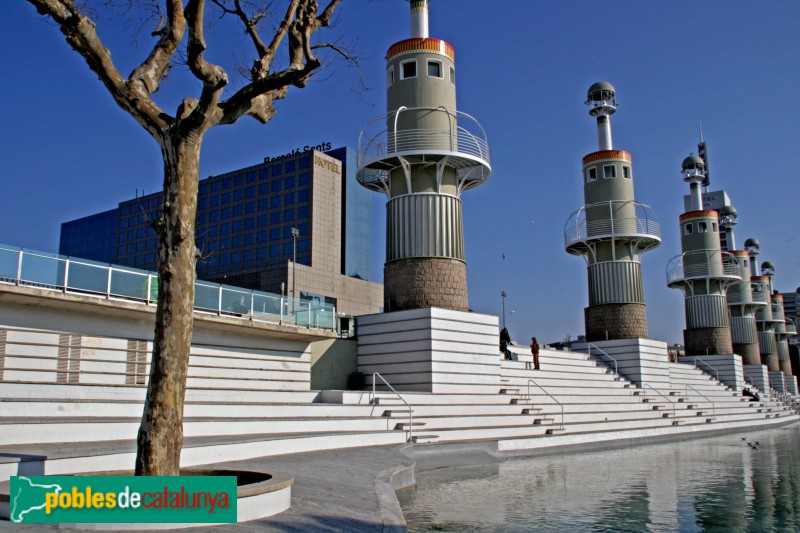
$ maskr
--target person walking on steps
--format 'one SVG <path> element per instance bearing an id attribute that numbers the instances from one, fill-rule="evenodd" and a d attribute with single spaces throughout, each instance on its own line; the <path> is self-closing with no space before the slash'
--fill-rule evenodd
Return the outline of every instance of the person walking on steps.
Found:
<path id="1" fill-rule="evenodd" d="M 503 353 L 506 360 L 512 360 L 512 356 L 508 346 L 511 342 L 510 335 L 508 331 L 504 326 L 500 333 L 500 352 Z"/>
<path id="2" fill-rule="evenodd" d="M 540 370 L 539 357 L 539 353 L 540 347 L 537 341 L 536 337 L 532 337 L 531 351 L 533 359 L 533 365 L 535 370 Z"/>

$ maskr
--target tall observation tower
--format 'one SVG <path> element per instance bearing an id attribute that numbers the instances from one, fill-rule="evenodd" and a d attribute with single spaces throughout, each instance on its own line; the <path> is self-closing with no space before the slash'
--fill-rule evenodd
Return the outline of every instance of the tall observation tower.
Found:
<path id="1" fill-rule="evenodd" d="M 759 365 L 761 362 L 758 341 L 758 333 L 755 317 L 756 310 L 767 304 L 763 300 L 759 300 L 753 297 L 751 282 L 751 271 L 749 265 L 749 253 L 745 250 L 737 250 L 736 245 L 734 228 L 738 221 L 738 214 L 734 206 L 724 206 L 718 211 L 721 236 L 724 231 L 725 251 L 729 252 L 738 265 L 741 281 L 734 283 L 727 291 L 727 295 L 733 351 L 742 357 L 744 365 Z"/>
<path id="2" fill-rule="evenodd" d="M 565 248 L 568 253 L 585 257 L 588 267 L 589 305 L 585 310 L 586 335 L 587 341 L 646 338 L 648 333 L 641 272 L 641 254 L 660 245 L 660 227 L 651 207 L 635 202 L 631 158 L 630 152 L 613 149 L 610 118 L 617 108 L 614 86 L 605 82 L 597 82 L 589 88 L 586 103 L 589 108 L 589 114 L 597 119 L 599 150 L 583 157 L 584 206 L 571 215 L 565 226 Z"/>
<path id="3" fill-rule="evenodd" d="M 775 273 L 775 265 L 770 261 L 764 261 L 761 266 L 762 275 L 768 278 L 770 294 L 771 320 L 775 339 L 775 344 L 780 370 L 787 376 L 792 376 L 792 367 L 789 352 L 788 343 L 788 339 L 790 335 L 786 328 L 783 300 L 783 296 L 773 289 L 772 278 Z"/>
<path id="4" fill-rule="evenodd" d="M 468 310 L 461 195 L 463 191 L 479 185 L 489 178 L 491 170 L 486 136 L 478 121 L 456 109 L 456 75 L 454 50 L 447 42 L 428 37 L 428 0 L 412 0 L 411 5 L 411 38 L 395 43 L 387 51 L 387 113 L 374 119 L 361 132 L 358 150 L 358 180 L 365 187 L 385 194 L 387 198 L 387 232 L 384 274 L 385 311 L 433 307 L 464 311 Z"/>
<path id="5" fill-rule="evenodd" d="M 692 155 L 683 160 L 682 167 L 683 180 L 689 184 L 691 203 L 689 210 L 680 216 L 680 229 L 682 253 L 669 261 L 667 268 L 667 282 L 669 287 L 683 290 L 685 300 L 686 327 L 684 335 L 686 355 L 706 355 L 733 354 L 732 340 L 726 293 L 728 286 L 741 281 L 739 263 L 733 255 L 721 250 L 719 216 L 715 210 L 703 210 L 701 186 L 706 178 L 704 161 L 700 157 Z"/>
<path id="6" fill-rule="evenodd" d="M 745 247 L 749 254 L 751 270 L 751 288 L 754 300 L 761 301 L 767 304 L 758 308 L 756 312 L 756 321 L 761 362 L 766 365 L 770 372 L 779 372 L 780 368 L 775 333 L 775 323 L 772 316 L 771 299 L 771 288 L 770 277 L 766 275 L 758 275 L 758 265 L 757 261 L 760 250 L 760 244 L 757 239 L 751 238 L 745 241 Z"/>

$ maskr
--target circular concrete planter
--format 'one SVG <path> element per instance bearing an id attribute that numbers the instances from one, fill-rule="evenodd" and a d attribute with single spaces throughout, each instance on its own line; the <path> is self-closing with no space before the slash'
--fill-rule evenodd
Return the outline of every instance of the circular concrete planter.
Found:
<path id="1" fill-rule="evenodd" d="M 215 469 L 181 469 L 181 475 L 214 476 L 237 476 L 237 522 L 245 522 L 274 515 L 286 510 L 290 507 L 293 477 L 284 473 Z M 85 524 L 62 524 L 62 526 L 76 529 L 106 531 L 179 529 L 184 528 L 224 524 L 205 524 L 201 523 L 101 524 L 87 523 Z M 10 511 L 9 482 L 0 483 L 0 519 L 8 520 Z M 111 472 L 97 472 L 74 474 L 77 475 L 108 475 L 121 476 L 132 475 L 131 471 L 115 471 Z"/>

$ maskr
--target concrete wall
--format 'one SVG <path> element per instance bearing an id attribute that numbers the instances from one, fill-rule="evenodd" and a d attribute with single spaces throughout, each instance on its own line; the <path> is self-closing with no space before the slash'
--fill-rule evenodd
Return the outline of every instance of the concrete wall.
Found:
<path id="1" fill-rule="evenodd" d="M 740 356 L 732 354 L 724 354 L 720 355 L 708 355 L 700 357 L 694 356 L 684 356 L 679 359 L 680 363 L 691 365 L 712 376 L 733 389 L 739 391 L 743 389 L 745 384 L 744 367 Z"/>
<path id="2" fill-rule="evenodd" d="M 356 372 L 358 368 L 357 361 L 357 342 L 349 339 L 330 339 L 311 343 L 311 388 L 315 390 L 344 390 L 348 388 L 348 379 L 351 373 Z"/>
<path id="3" fill-rule="evenodd" d="M 763 392 L 769 392 L 769 373 L 766 365 L 760 364 L 755 365 L 744 365 L 743 370 L 745 377 L 749 379 L 755 387 Z"/>
<path id="4" fill-rule="evenodd" d="M 500 386 L 500 366 L 498 318 L 494 316 L 435 308 L 424 308 L 357 317 L 358 370 L 368 375 L 378 371 L 398 391 L 418 391 L 442 393 L 498 393 Z"/>
<path id="5" fill-rule="evenodd" d="M 619 374 L 641 387 L 645 384 L 655 387 L 669 388 L 668 352 L 666 342 L 640 338 L 593 342 L 591 347 L 586 343 L 574 343 L 572 349 L 576 351 L 597 353 L 597 348 L 609 356 L 616 360 Z M 598 355 L 594 357 L 613 370 L 615 365 L 609 358 Z"/>
<path id="6" fill-rule="evenodd" d="M 144 386 L 148 377 L 154 327 L 155 308 L 141 303 L 108 300 L 25 287 L 0 286 L 0 375 L 0 380 L 85 385 L 99 384 Z M 252 321 L 247 319 L 195 313 L 187 386 L 196 388 L 304 391 L 310 389 L 311 359 L 311 343 L 316 340 L 335 338 L 335 333 Z"/>

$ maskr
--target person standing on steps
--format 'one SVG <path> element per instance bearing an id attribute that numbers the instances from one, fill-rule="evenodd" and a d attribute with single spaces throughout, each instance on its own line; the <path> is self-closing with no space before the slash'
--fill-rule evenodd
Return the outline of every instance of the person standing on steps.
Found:
<path id="1" fill-rule="evenodd" d="M 503 327 L 500 333 L 500 352 L 503 353 L 506 360 L 512 360 L 512 356 L 508 346 L 511 342 L 510 335 L 507 328 Z"/>
<path id="2" fill-rule="evenodd" d="M 534 370 L 540 370 L 539 357 L 539 353 L 540 347 L 537 341 L 536 337 L 532 337 L 531 352 L 532 353 Z"/>

